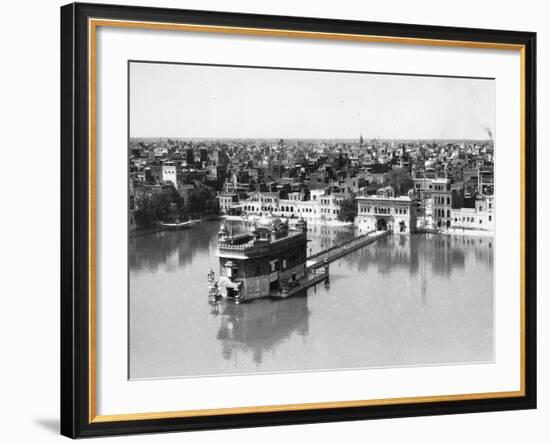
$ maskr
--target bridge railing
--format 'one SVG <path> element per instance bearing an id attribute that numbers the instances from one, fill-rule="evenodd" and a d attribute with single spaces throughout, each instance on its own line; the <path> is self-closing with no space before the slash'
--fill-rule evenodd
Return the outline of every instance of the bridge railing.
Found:
<path id="1" fill-rule="evenodd" d="M 333 246 L 329 248 L 318 252 L 309 256 L 308 259 L 311 260 L 315 259 L 324 255 L 330 255 L 331 252 L 335 251 L 339 251 L 349 247 L 351 247 L 358 243 L 360 243 L 364 240 L 369 237 L 369 235 L 377 230 L 373 230 L 366 233 L 343 242 Z"/>

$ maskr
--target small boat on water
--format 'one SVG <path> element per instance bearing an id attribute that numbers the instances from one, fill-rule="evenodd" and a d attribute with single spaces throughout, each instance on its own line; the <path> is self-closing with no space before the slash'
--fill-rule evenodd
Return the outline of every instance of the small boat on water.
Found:
<path id="1" fill-rule="evenodd" d="M 191 220 L 180 222 L 177 220 L 173 222 L 163 221 L 160 222 L 160 225 L 166 228 L 171 229 L 182 229 L 191 228 L 192 226 L 201 221 L 198 219 L 196 220 Z"/>

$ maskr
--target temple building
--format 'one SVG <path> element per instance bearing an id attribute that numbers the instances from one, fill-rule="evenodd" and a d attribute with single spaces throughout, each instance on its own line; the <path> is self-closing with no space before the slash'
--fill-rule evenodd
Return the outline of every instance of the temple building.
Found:
<path id="1" fill-rule="evenodd" d="M 366 232 L 376 230 L 388 230 L 397 233 L 412 233 L 416 231 L 417 227 L 417 202 L 414 190 L 410 190 L 407 196 L 395 196 L 394 191 L 392 187 L 387 187 L 377 190 L 376 195 L 361 197 L 357 198 L 358 208 L 358 212 L 355 222 L 360 232 Z"/>
<path id="2" fill-rule="evenodd" d="M 307 229 L 307 224 L 303 221 L 298 222 L 294 228 L 289 227 L 288 221 L 284 222 L 276 216 L 265 216 L 260 218 L 249 232 L 235 235 L 230 235 L 225 223 L 219 231 L 219 251 L 220 277 L 217 283 L 217 292 L 224 298 L 232 298 L 238 302 L 274 295 L 278 296 L 281 292 L 298 284 L 300 280 L 306 277 Z"/>

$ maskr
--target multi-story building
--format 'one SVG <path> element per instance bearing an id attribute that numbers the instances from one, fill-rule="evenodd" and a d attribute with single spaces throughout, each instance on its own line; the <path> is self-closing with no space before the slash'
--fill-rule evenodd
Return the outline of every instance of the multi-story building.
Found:
<path id="1" fill-rule="evenodd" d="M 176 189 L 178 185 L 178 181 L 181 181 L 181 170 L 175 163 L 171 162 L 167 162 L 162 165 L 162 181 L 167 182 L 171 182 Z"/>
<path id="2" fill-rule="evenodd" d="M 470 208 L 464 208 L 466 207 L 451 210 L 452 220 L 452 228 L 458 228 L 495 231 L 495 211 L 494 198 L 491 196 L 481 196 L 476 198 L 474 207 Z"/>
<path id="3" fill-rule="evenodd" d="M 320 209 L 320 219 L 326 221 L 332 221 L 337 220 L 340 212 L 340 208 L 341 202 L 348 197 L 344 195 L 340 195 L 326 194 L 321 196 L 319 200 L 320 204 L 319 211 Z"/>
<path id="4" fill-rule="evenodd" d="M 310 199 L 305 199 L 303 194 L 299 192 L 290 193 L 287 198 L 279 198 L 277 193 L 273 192 L 256 192 L 251 194 L 248 199 L 241 201 L 241 206 L 244 213 L 248 215 L 259 216 L 267 214 L 271 214 L 287 218 L 303 218 L 309 222 L 319 222 L 336 221 L 338 218 L 342 201 L 348 198 L 346 195 L 335 195 L 313 191 L 310 195 Z"/>
<path id="5" fill-rule="evenodd" d="M 233 298 L 237 301 L 244 301 L 280 293 L 284 289 L 295 284 L 306 275 L 307 243 L 307 223 L 300 223 L 294 228 L 290 228 L 288 223 L 274 216 L 264 216 L 258 220 L 251 231 L 247 233 L 230 236 L 226 227 L 222 226 L 219 235 L 219 248 L 220 278 L 218 284 L 218 289 L 223 298 Z"/>
<path id="6" fill-rule="evenodd" d="M 450 179 L 440 178 L 432 180 L 432 214 L 434 226 L 438 228 L 445 227 L 450 227 L 452 218 L 451 214 L 452 206 L 452 192 Z"/>
<path id="7" fill-rule="evenodd" d="M 493 195 L 494 191 L 494 178 L 493 167 L 485 166 L 478 168 L 478 192 L 483 195 Z"/>
<path id="8" fill-rule="evenodd" d="M 279 198 L 277 193 L 273 192 L 253 192 L 249 197 L 249 198 L 243 201 L 243 209 L 245 213 L 250 214 L 254 214 L 258 215 L 267 214 L 279 211 Z"/>
<path id="9" fill-rule="evenodd" d="M 279 201 L 279 211 L 276 213 L 280 216 L 293 218 L 296 217 L 303 218 L 308 221 L 315 221 L 320 219 L 319 201 L 309 200 L 287 199 L 283 199 Z"/>
<path id="10" fill-rule="evenodd" d="M 398 233 L 412 233 L 416 231 L 417 225 L 417 204 L 414 190 L 409 191 L 408 196 L 395 196 L 393 188 L 388 187 L 377 190 L 376 195 L 361 197 L 357 198 L 358 212 L 355 222 L 361 233 L 374 230 L 389 230 Z"/>
<path id="11" fill-rule="evenodd" d="M 238 206 L 240 209 L 239 202 L 239 195 L 236 193 L 220 193 L 218 196 L 220 211 L 225 214 L 232 213 Z"/>

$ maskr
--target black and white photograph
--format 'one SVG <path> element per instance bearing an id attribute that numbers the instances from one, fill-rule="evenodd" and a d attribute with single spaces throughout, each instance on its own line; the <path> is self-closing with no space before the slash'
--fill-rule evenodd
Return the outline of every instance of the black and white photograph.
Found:
<path id="1" fill-rule="evenodd" d="M 447 77 L 385 73 L 296 69 L 273 67 L 184 64 L 148 61 L 129 61 L 128 229 L 129 233 L 129 379 L 145 379 L 460 364 L 494 363 L 494 239 L 496 208 L 494 170 L 495 154 L 495 78 Z"/>
<path id="2" fill-rule="evenodd" d="M 446 3 L 434 0 L 354 1 L 153 0 L 31 1 L 6 3 L 2 32 L 4 68 L 1 72 L 3 122 L 3 307 L 0 325 L 3 339 L 1 440 L 32 442 L 104 438 L 132 442 L 279 442 L 388 441 L 455 442 L 544 440 L 550 428 L 550 385 L 544 377 L 549 360 L 550 304 L 544 262 L 550 262 L 548 225 L 549 153 L 550 133 L 544 119 L 550 104 L 550 87 L 544 87 L 550 68 L 547 4 L 529 0 L 511 6 L 495 0 Z"/>

